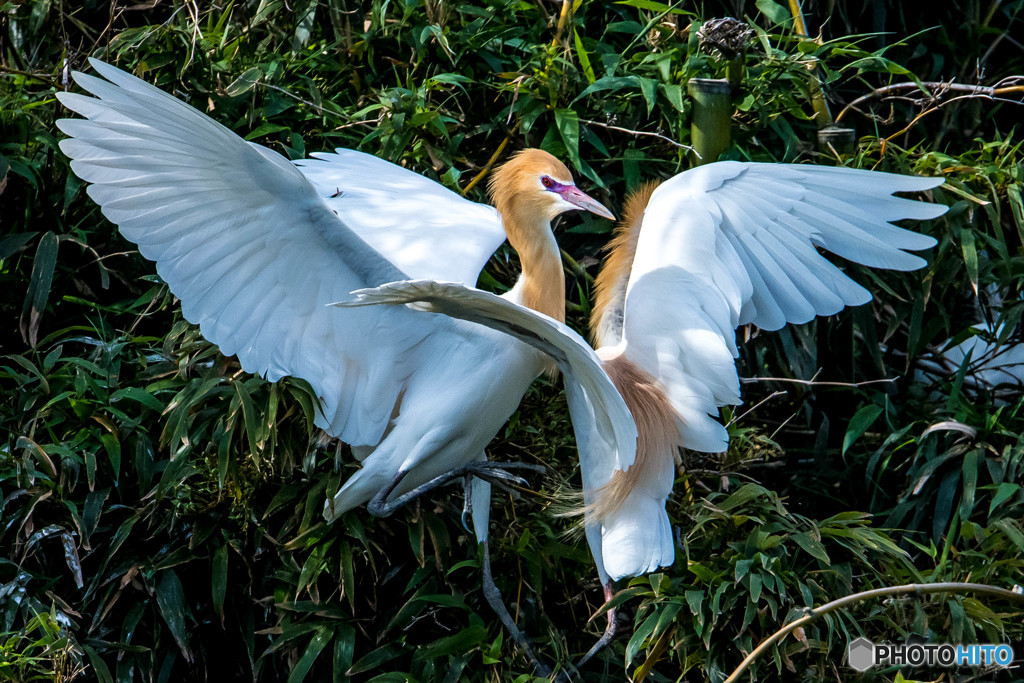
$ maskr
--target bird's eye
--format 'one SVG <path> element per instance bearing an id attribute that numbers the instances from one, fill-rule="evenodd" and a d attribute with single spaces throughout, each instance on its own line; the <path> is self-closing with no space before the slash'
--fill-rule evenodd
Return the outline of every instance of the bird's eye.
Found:
<path id="1" fill-rule="evenodd" d="M 554 183 L 548 176 L 544 176 L 540 179 L 544 187 L 549 189 L 553 187 Z"/>

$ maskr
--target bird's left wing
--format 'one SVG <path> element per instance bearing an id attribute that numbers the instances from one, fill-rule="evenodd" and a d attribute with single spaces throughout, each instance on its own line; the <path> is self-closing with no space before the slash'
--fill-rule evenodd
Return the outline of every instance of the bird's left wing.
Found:
<path id="1" fill-rule="evenodd" d="M 484 325 L 511 335 L 551 357 L 563 373 L 568 405 L 576 437 L 584 489 L 584 504 L 590 506 L 596 491 L 610 479 L 613 471 L 629 469 L 635 457 L 637 430 L 629 410 L 590 345 L 572 329 L 549 317 L 490 293 L 456 284 L 431 281 L 389 282 L 376 288 L 353 291 L 355 298 L 339 305 L 406 304 L 418 310 L 433 312 Z M 587 536 L 604 584 L 609 580 L 601 558 L 600 527 L 587 525 Z"/>
<path id="2" fill-rule="evenodd" d="M 948 207 L 891 196 L 895 192 L 923 191 L 938 186 L 943 180 L 842 168 L 802 165 L 720 162 L 689 170 L 663 183 L 652 193 L 642 215 L 631 268 L 618 311 L 607 313 L 611 322 L 612 345 L 625 340 L 627 356 L 660 381 L 682 419 L 681 429 L 685 447 L 713 453 L 727 448 L 727 432 L 715 418 L 721 405 L 740 403 L 736 361 L 735 328 L 748 322 L 768 330 L 836 313 L 845 306 L 864 304 L 872 295 L 825 258 L 817 248 L 872 267 L 911 271 L 926 264 L 923 259 L 906 251 L 933 247 L 935 239 L 891 225 L 896 220 L 936 218 Z"/>
<path id="3" fill-rule="evenodd" d="M 322 200 L 295 166 L 276 152 L 244 140 L 200 112 L 147 83 L 101 61 L 90 62 L 103 79 L 75 72 L 75 81 L 95 97 L 72 93 L 57 93 L 61 102 L 84 119 L 63 119 L 57 124 L 69 137 L 60 143 L 75 173 L 90 184 L 87 192 L 145 257 L 154 261 L 158 272 L 182 303 L 183 315 L 226 355 L 236 355 L 244 369 L 274 380 L 289 374 L 307 380 L 321 398 L 317 424 L 353 445 L 377 445 L 392 418 L 395 405 L 422 359 L 423 339 L 442 331 L 445 325 L 402 310 L 341 311 L 325 306 L 356 289 L 406 277 L 402 271 L 363 241 Z"/>
<path id="4" fill-rule="evenodd" d="M 294 162 L 329 207 L 345 219 L 346 224 L 372 247 L 393 262 L 410 278 L 462 282 L 473 286 L 490 256 L 506 238 L 499 214 L 493 207 L 468 200 L 424 176 L 369 154 L 338 147 L 334 153 L 313 153 L 311 158 Z"/>

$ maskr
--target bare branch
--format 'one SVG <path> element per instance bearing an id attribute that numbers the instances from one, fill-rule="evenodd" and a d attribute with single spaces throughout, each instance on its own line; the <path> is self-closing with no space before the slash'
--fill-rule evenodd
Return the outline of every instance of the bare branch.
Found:
<path id="1" fill-rule="evenodd" d="M 627 133 L 636 136 L 648 136 L 658 138 L 675 146 L 697 154 L 693 147 L 678 142 L 661 134 L 647 131 L 638 131 L 590 120 L 580 119 L 580 123 L 597 126 L 611 130 Z"/>
<path id="2" fill-rule="evenodd" d="M 895 383 L 900 377 L 892 378 L 884 378 L 854 383 L 810 380 L 803 380 L 787 378 L 771 377 L 752 377 L 750 378 L 741 378 L 740 383 L 770 382 L 785 382 L 799 384 L 809 386 L 830 386 L 854 388 L 880 383 Z"/>
<path id="3" fill-rule="evenodd" d="M 911 584 L 870 590 L 846 596 L 809 611 L 807 615 L 793 621 L 766 639 L 746 657 L 725 681 L 725 683 L 735 683 L 751 664 L 772 645 L 781 640 L 788 634 L 828 613 L 864 600 L 893 595 L 943 593 L 965 593 L 972 592 L 1024 603 L 1024 594 L 1011 590 L 983 584 L 947 582 L 927 584 Z"/>
<path id="4" fill-rule="evenodd" d="M 850 102 L 836 117 L 836 124 L 852 109 L 859 111 L 857 105 L 876 98 L 884 100 L 895 99 L 894 94 L 909 91 L 919 91 L 924 96 L 913 101 L 921 105 L 936 102 L 948 92 L 959 92 L 968 93 L 955 99 L 966 97 L 987 97 L 991 98 L 1014 93 L 1024 93 L 1024 85 L 1018 85 L 1024 81 L 1024 76 L 1014 75 L 1003 78 L 993 86 L 972 85 L 949 82 L 926 82 L 921 84 L 910 82 L 894 84 L 877 89 Z M 1016 100 L 1002 100 L 1020 104 L 1024 103 Z"/>

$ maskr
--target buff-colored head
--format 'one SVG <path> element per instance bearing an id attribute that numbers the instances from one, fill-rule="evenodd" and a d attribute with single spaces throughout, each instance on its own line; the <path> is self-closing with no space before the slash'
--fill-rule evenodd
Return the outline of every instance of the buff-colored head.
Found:
<path id="1" fill-rule="evenodd" d="M 615 219 L 609 210 L 577 188 L 567 167 L 548 152 L 537 149 L 526 149 L 519 152 L 493 173 L 489 185 L 492 201 L 503 217 L 521 222 L 541 221 L 548 223 L 561 213 L 571 210 L 585 210 L 610 219 Z"/>

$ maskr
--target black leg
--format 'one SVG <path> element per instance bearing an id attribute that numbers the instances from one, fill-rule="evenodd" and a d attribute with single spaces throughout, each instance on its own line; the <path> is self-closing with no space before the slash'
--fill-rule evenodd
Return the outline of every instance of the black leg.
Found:
<path id="1" fill-rule="evenodd" d="M 499 591 L 493 580 L 490 561 L 488 540 L 483 542 L 483 595 L 492 609 L 497 615 L 517 646 L 524 652 L 526 656 L 533 664 L 539 677 L 552 678 L 552 669 L 539 658 L 523 632 L 518 628 L 504 604 Z"/>
<path id="2" fill-rule="evenodd" d="M 576 664 L 577 669 L 585 664 L 614 638 L 617 629 L 616 618 L 616 611 L 613 607 L 606 612 L 607 620 L 607 624 L 604 632 L 602 636 Z M 613 594 L 612 583 L 610 582 L 603 586 L 605 599 L 606 604 L 612 598 Z"/>
<path id="3" fill-rule="evenodd" d="M 390 495 L 409 472 L 400 472 L 387 486 L 382 489 L 369 501 L 367 508 L 371 515 L 381 517 L 387 517 L 412 500 L 438 487 L 467 476 L 474 475 L 498 485 L 508 482 L 523 485 L 527 484 L 526 480 L 506 470 L 519 469 L 540 472 L 545 470 L 544 466 L 522 463 L 475 462 L 454 468 L 396 498 L 389 500 Z"/>

